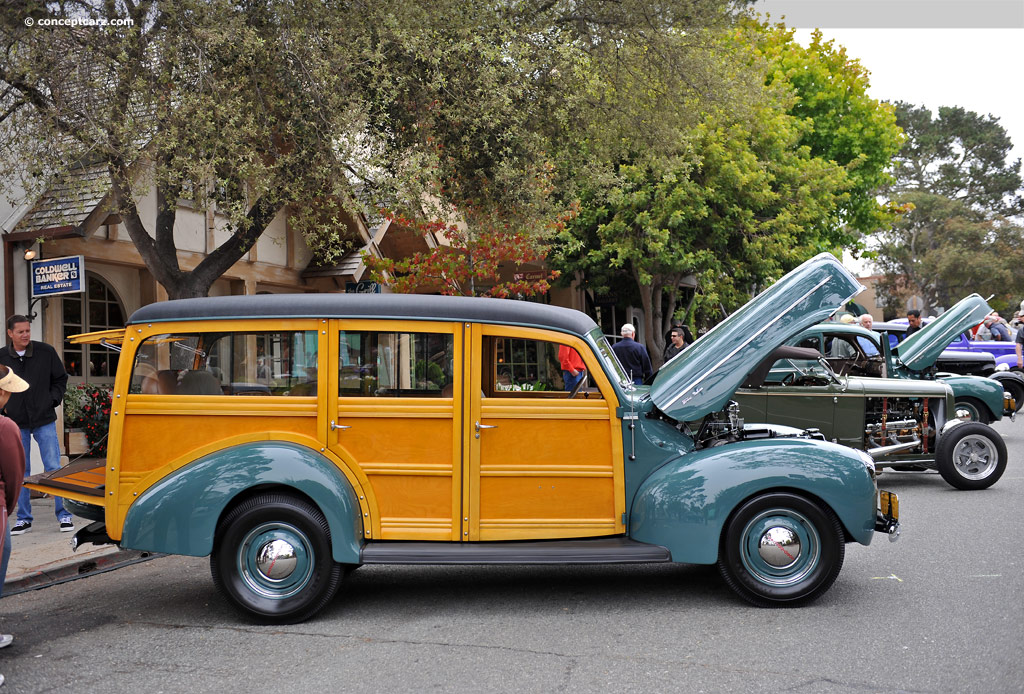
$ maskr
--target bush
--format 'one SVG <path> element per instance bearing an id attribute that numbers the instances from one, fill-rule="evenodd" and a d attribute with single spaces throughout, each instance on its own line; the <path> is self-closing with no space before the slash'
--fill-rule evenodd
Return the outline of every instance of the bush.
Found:
<path id="1" fill-rule="evenodd" d="M 64 419 L 66 427 L 84 429 L 89 446 L 89 454 L 101 457 L 106 455 L 111 405 L 111 391 L 103 387 L 87 384 L 81 384 L 67 389 L 64 399 Z"/>

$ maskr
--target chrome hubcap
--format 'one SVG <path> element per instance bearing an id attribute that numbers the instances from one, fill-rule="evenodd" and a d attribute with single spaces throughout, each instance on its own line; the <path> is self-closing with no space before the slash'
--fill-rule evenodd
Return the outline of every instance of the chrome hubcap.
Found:
<path id="1" fill-rule="evenodd" d="M 266 578 L 272 580 L 280 580 L 292 574 L 298 563 L 295 547 L 284 540 L 278 539 L 265 544 L 259 549 L 256 561 L 257 570 Z"/>
<path id="2" fill-rule="evenodd" d="M 801 552 L 801 542 L 796 533 L 786 527 L 776 526 L 766 531 L 762 536 L 759 543 L 758 551 L 762 559 L 769 565 L 778 569 L 786 568 L 794 564 L 799 559 Z"/>
<path id="3" fill-rule="evenodd" d="M 956 446 L 953 452 L 953 464 L 959 474 L 967 479 L 978 480 L 988 477 L 996 468 L 998 464 L 998 453 L 993 442 L 986 437 L 972 434 L 964 437 Z"/>

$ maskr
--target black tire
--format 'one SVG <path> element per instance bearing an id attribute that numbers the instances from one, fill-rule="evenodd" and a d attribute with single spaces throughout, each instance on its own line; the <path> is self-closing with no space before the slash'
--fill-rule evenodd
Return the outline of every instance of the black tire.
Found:
<path id="1" fill-rule="evenodd" d="M 329 525 L 320 510 L 307 501 L 280 493 L 269 493 L 250 498 L 231 510 L 219 523 L 210 560 L 211 572 L 215 585 L 237 609 L 263 623 L 288 624 L 306 620 L 327 604 L 339 589 L 344 570 L 332 558 Z"/>
<path id="2" fill-rule="evenodd" d="M 995 379 L 1003 386 L 1004 390 L 1008 391 L 1015 400 L 1015 411 L 1018 412 L 1024 407 L 1024 381 L 1014 378 L 1007 378 L 1005 379 Z"/>
<path id="3" fill-rule="evenodd" d="M 970 413 L 970 421 L 985 424 L 989 424 L 993 421 L 993 417 L 987 406 L 976 398 L 968 397 L 963 397 L 955 401 L 955 411 L 958 412 L 965 410 Z"/>
<path id="4" fill-rule="evenodd" d="M 955 426 L 940 438 L 936 451 L 936 463 L 941 476 L 953 487 L 964 490 L 975 490 L 989 488 L 999 479 L 1005 470 L 1007 462 L 1007 451 L 1002 437 L 989 426 L 981 423 L 970 422 Z"/>
<path id="5" fill-rule="evenodd" d="M 745 502 L 732 513 L 723 530 L 718 563 L 719 570 L 727 585 L 748 602 L 761 607 L 795 606 L 812 601 L 828 590 L 839 575 L 845 556 L 844 534 L 839 520 L 830 509 L 796 494 L 784 492 L 774 492 L 755 497 Z"/>

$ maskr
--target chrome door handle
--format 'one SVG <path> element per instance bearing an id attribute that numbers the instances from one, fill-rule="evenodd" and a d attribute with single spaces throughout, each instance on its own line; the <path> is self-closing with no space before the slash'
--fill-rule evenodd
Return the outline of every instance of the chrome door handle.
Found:
<path id="1" fill-rule="evenodd" d="M 481 425 L 478 420 L 475 424 L 476 429 L 476 433 L 475 437 L 479 439 L 480 437 L 480 431 L 483 429 L 492 429 L 497 428 L 497 425 Z"/>
<path id="2" fill-rule="evenodd" d="M 353 427 L 346 425 L 340 425 L 336 424 L 334 420 L 330 420 L 330 428 L 332 431 L 337 430 L 347 430 Z"/>

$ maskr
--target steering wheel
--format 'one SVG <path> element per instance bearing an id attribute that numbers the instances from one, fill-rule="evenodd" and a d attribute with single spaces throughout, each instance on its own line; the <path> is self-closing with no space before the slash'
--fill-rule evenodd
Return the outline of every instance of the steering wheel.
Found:
<path id="1" fill-rule="evenodd" d="M 789 385 L 795 382 L 796 376 L 795 372 L 787 372 L 782 378 L 780 382 L 784 385 Z"/>
<path id="2" fill-rule="evenodd" d="M 582 377 L 573 388 L 569 395 L 568 394 L 568 399 L 571 399 L 577 396 L 582 389 L 586 381 L 586 373 L 584 372 Z"/>

